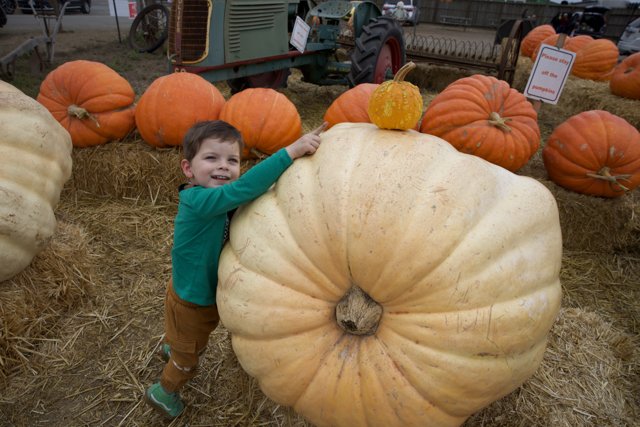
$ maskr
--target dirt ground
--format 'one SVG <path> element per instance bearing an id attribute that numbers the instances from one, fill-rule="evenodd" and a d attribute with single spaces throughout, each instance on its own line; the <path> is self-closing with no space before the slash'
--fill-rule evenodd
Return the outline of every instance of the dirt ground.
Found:
<path id="1" fill-rule="evenodd" d="M 176 206 L 171 201 L 150 199 L 147 195 L 114 199 L 97 195 L 85 195 L 67 185 L 57 211 L 59 221 L 81 227 L 88 245 L 83 256 L 94 266 L 88 290 L 79 303 L 50 325 L 51 333 L 44 336 L 37 347 L 29 347 L 28 359 L 0 382 L 0 425 L 15 426 L 155 426 L 159 425 L 222 426 L 308 426 L 306 422 L 290 409 L 280 407 L 262 395 L 254 380 L 243 373 L 231 351 L 228 334 L 224 328 L 218 328 L 204 357 L 200 377 L 186 388 L 183 398 L 190 403 L 186 415 L 170 424 L 151 411 L 141 400 L 142 392 L 159 374 L 162 364 L 156 352 L 162 337 L 162 302 L 170 268 L 171 227 Z M 638 397 L 616 396 L 622 409 L 613 415 L 605 414 L 607 408 L 571 406 L 572 396 L 562 395 L 562 388 L 549 390 L 540 378 L 473 417 L 466 425 L 524 426 L 571 425 L 598 426 L 631 426 Z M 598 317 L 581 315 L 581 310 L 595 311 L 602 295 L 578 287 L 568 288 L 567 310 L 556 332 L 555 340 L 571 347 L 571 353 L 580 354 L 583 337 L 570 342 L 564 340 L 575 325 L 590 321 L 603 349 L 614 341 L 620 345 L 610 352 L 632 361 L 637 342 L 625 337 L 638 335 L 637 291 L 617 286 L 623 276 L 638 278 L 638 256 L 636 252 L 630 259 L 613 254 L 606 261 L 612 264 L 611 292 L 619 293 L 619 306 L 607 309 L 606 322 Z M 70 30 L 59 33 L 54 66 L 75 59 L 100 61 L 120 72 L 132 85 L 138 95 L 156 78 L 169 72 L 163 53 L 137 54 L 120 41 L 115 30 L 81 32 Z M 306 130 L 318 125 L 326 108 L 347 87 L 335 86 L 321 88 L 305 84 L 295 104 L 306 103 L 306 108 L 300 112 Z M 12 83 L 34 98 L 48 69 L 39 69 L 35 58 L 22 58 L 16 65 L 16 73 Z M 3 35 L 0 31 L 0 56 L 25 39 L 23 35 Z M 527 404 L 532 401 L 542 407 L 548 401 L 566 403 L 566 408 L 551 408 L 543 415 L 526 411 Z M 596 253 L 580 258 L 579 270 L 590 271 L 604 260 Z M 640 378 L 638 364 L 629 362 L 616 367 L 618 375 L 626 374 L 631 380 Z M 554 361 L 564 356 L 554 350 L 541 376 L 559 371 Z M 458 76 L 446 70 L 432 77 L 442 85 Z M 527 173 L 541 177 L 543 173 L 538 157 Z M 554 117 L 543 117 L 543 136 L 554 123 Z M 559 374 L 568 379 L 577 373 L 565 364 Z M 117 225 L 103 221 L 104 217 L 120 218 Z M 566 261 L 576 263 L 580 254 L 575 251 Z M 228 97 L 227 85 L 221 82 L 217 87 Z M 553 419 L 574 420 L 572 424 L 553 423 Z M 604 375 L 594 388 L 607 386 Z M 632 295 L 631 304 L 624 303 L 625 296 Z M 625 334 L 611 333 L 611 329 L 624 330 Z M 287 95 L 293 98 L 299 95 L 290 90 Z M 586 364 L 601 362 L 588 358 Z M 545 397 L 531 399 L 537 393 Z"/>

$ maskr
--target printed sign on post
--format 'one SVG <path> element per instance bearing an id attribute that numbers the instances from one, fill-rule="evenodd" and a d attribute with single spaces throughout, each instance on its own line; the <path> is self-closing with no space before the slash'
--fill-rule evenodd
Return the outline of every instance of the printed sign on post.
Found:
<path id="1" fill-rule="evenodd" d="M 310 26 L 302 19 L 298 16 L 296 16 L 296 20 L 291 35 L 290 44 L 294 46 L 300 53 L 304 53 L 305 48 L 310 30 Z"/>
<path id="2" fill-rule="evenodd" d="M 137 14 L 137 6 L 136 2 L 129 1 L 128 5 L 129 9 L 129 18 L 134 20 Z"/>
<path id="3" fill-rule="evenodd" d="M 570 51 L 558 48 L 553 46 L 542 44 L 535 62 L 527 84 L 524 91 L 524 95 L 529 98 L 535 99 L 552 104 L 557 104 L 564 85 L 570 73 L 575 57 L 575 53 Z"/>

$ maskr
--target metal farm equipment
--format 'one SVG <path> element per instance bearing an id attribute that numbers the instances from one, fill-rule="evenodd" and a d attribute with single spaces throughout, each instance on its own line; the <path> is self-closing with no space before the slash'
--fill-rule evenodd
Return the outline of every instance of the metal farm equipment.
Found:
<path id="1" fill-rule="evenodd" d="M 418 34 L 414 32 L 405 34 L 405 40 L 407 57 L 416 62 L 426 62 L 463 68 L 494 75 L 499 79 L 507 81 L 512 86 L 515 73 L 521 42 L 527 28 L 525 21 L 516 20 L 501 28 L 497 32 L 494 43 L 478 41 L 460 40 Z"/>
<path id="2" fill-rule="evenodd" d="M 465 68 L 474 68 L 497 73 L 499 78 L 513 79 L 521 35 L 520 26 L 514 25 L 508 40 L 500 46 L 487 46 L 475 43 L 460 43 L 404 33 L 396 20 L 382 15 L 377 5 L 369 1 L 330 0 L 319 3 L 311 0 L 174 0 L 170 15 L 168 55 L 174 70 L 198 73 L 211 82 L 227 81 L 234 92 L 250 87 L 280 87 L 285 85 L 291 68 L 300 68 L 305 81 L 317 84 L 357 84 L 367 82 L 379 83 L 393 76 L 405 62 L 407 57 L 416 62 L 446 63 Z M 310 29 L 304 51 L 300 52 L 288 43 L 297 18 L 304 20 Z M 338 53 L 345 48 L 350 50 L 349 61 Z"/>
<path id="3" fill-rule="evenodd" d="M 291 68 L 300 68 L 306 81 L 318 84 L 358 83 L 375 81 L 380 82 L 391 76 L 404 64 L 406 59 L 402 31 L 397 22 L 381 15 L 379 8 L 373 3 L 366 1 L 327 1 L 316 5 L 309 0 L 188 0 L 175 0 L 171 9 L 168 54 L 175 70 L 198 73 L 210 81 L 227 81 L 234 91 L 247 87 L 279 87 L 284 84 Z M 297 17 L 304 19 L 311 28 L 304 53 L 289 46 L 290 35 Z M 357 41 L 349 63 L 336 58 L 337 49 L 341 47 L 338 38 L 345 34 Z"/>

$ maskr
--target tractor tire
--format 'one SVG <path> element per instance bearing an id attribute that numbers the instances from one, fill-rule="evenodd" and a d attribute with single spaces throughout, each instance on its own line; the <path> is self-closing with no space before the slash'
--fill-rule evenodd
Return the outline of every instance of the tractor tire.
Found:
<path id="1" fill-rule="evenodd" d="M 389 72 L 393 75 L 403 66 L 406 60 L 406 54 L 402 30 L 397 21 L 389 17 L 381 16 L 371 20 L 369 24 L 363 27 L 361 35 L 355 41 L 355 46 L 351 55 L 351 70 L 346 79 L 351 87 L 361 83 L 382 83 L 388 76 Z"/>

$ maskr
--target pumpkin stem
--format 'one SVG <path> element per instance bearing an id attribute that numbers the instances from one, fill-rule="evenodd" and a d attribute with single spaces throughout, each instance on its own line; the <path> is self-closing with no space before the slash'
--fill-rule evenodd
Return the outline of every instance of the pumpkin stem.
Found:
<path id="1" fill-rule="evenodd" d="M 336 306 L 336 319 L 340 327 L 346 332 L 353 335 L 373 335 L 376 331 L 382 315 L 382 307 L 359 287 L 354 284 L 340 300 Z"/>
<path id="2" fill-rule="evenodd" d="M 262 160 L 268 157 L 269 157 L 269 155 L 255 148 L 251 148 L 250 151 L 251 153 L 259 159 Z"/>
<path id="3" fill-rule="evenodd" d="M 619 180 L 629 181 L 632 175 L 630 174 L 615 175 L 611 175 L 609 167 L 606 166 L 601 169 L 595 174 L 591 173 L 587 173 L 586 175 L 592 178 L 598 179 L 610 182 L 620 187 L 624 191 L 629 191 L 629 188 L 621 184 Z"/>
<path id="4" fill-rule="evenodd" d="M 489 124 L 493 125 L 506 132 L 510 132 L 512 130 L 511 129 L 506 123 L 512 120 L 511 118 L 503 118 L 496 112 L 491 112 L 489 116 Z"/>
<path id="5" fill-rule="evenodd" d="M 408 73 L 416 67 L 415 63 L 410 61 L 400 68 L 396 74 L 395 75 L 393 80 L 396 82 L 404 81 Z"/>
<path id="6" fill-rule="evenodd" d="M 88 118 L 92 120 L 95 123 L 96 127 L 100 127 L 100 125 L 96 118 L 85 109 L 74 104 L 69 105 L 67 111 L 69 116 L 75 117 L 81 120 Z"/>

